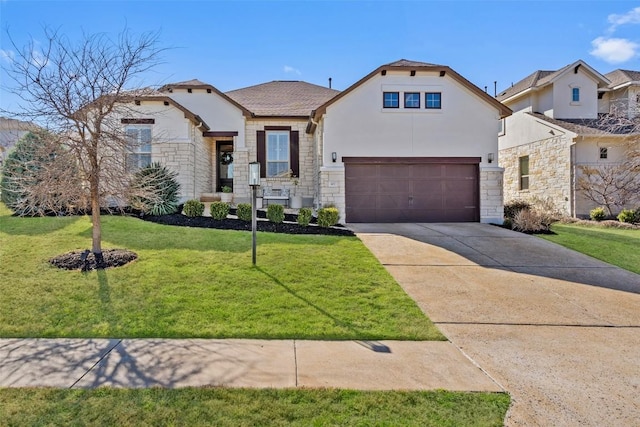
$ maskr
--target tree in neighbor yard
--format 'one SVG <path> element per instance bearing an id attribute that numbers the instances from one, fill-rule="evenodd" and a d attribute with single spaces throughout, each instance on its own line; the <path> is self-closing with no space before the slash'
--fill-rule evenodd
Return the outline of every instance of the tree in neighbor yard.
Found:
<path id="1" fill-rule="evenodd" d="M 625 114 L 613 108 L 611 114 L 601 115 L 596 124 L 597 128 L 611 134 L 619 136 L 623 140 L 624 155 L 621 161 L 612 163 L 578 165 L 579 175 L 577 179 L 577 187 L 585 198 L 605 208 L 609 217 L 614 215 L 614 209 L 630 205 L 635 206 L 640 205 L 640 114 L 630 118 Z"/>
<path id="2" fill-rule="evenodd" d="M 37 43 L 33 40 L 22 48 L 12 45 L 16 51 L 9 66 L 4 68 L 12 81 L 11 89 L 21 100 L 19 116 L 39 124 L 58 137 L 66 150 L 73 155 L 80 171 L 81 178 L 76 182 L 68 182 L 68 187 L 82 188 L 87 194 L 90 205 L 92 225 L 92 251 L 99 266 L 103 266 L 100 208 L 122 201 L 131 176 L 127 171 L 125 161 L 128 147 L 127 140 L 120 118 L 126 116 L 143 73 L 158 64 L 160 54 L 163 50 L 158 47 L 158 35 L 148 33 L 134 37 L 126 28 L 114 40 L 103 34 L 84 34 L 77 43 L 57 31 L 45 28 L 45 42 Z"/>

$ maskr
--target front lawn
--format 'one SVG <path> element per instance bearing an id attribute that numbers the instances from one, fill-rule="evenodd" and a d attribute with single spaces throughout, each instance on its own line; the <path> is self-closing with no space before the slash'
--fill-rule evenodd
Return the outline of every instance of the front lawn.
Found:
<path id="1" fill-rule="evenodd" d="M 258 233 L 257 267 L 251 266 L 251 233 L 160 225 L 129 217 L 103 216 L 103 249 L 122 248 L 137 252 L 139 259 L 123 267 L 85 273 L 57 269 L 49 264 L 49 258 L 71 251 L 91 247 L 90 217 L 17 218 L 0 204 L 0 337 L 157 337 L 174 338 L 355 339 L 437 340 L 445 339 L 356 237 L 312 236 Z"/>
<path id="2" fill-rule="evenodd" d="M 386 426 L 408 425 L 417 426 L 502 426 L 510 402 L 509 395 L 500 393 L 461 393 L 441 391 L 395 392 L 371 392 L 327 389 L 315 390 L 263 390 L 208 388 L 126 390 L 103 388 L 91 390 L 28 389 L 0 389 L 0 417 L 6 425 L 89 425 L 146 426 L 193 426 L 204 425 L 227 426 L 325 426 L 333 425 Z"/>
<path id="3" fill-rule="evenodd" d="M 539 237 L 549 240 L 569 248 L 633 272 L 640 274 L 640 230 L 596 227 L 589 227 L 572 224 L 557 224 L 551 226 L 556 235 L 539 235 Z"/>

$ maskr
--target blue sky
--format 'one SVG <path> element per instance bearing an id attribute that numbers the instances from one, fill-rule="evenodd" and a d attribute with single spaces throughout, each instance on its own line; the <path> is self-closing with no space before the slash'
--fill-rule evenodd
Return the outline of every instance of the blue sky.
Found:
<path id="1" fill-rule="evenodd" d="M 500 91 L 538 69 L 558 69 L 581 58 L 603 74 L 617 68 L 640 70 L 640 1 L 370 1 L 185 1 L 50 1 L 0 0 L 0 62 L 6 67 L 14 49 L 8 36 L 21 48 L 32 38 L 37 43 L 43 40 L 43 25 L 60 30 L 73 40 L 85 33 L 103 32 L 115 36 L 126 26 L 135 33 L 159 32 L 160 45 L 169 49 L 163 55 L 164 62 L 145 78 L 149 86 L 197 78 L 226 91 L 274 80 L 301 80 L 325 86 L 332 76 L 334 89 L 344 89 L 380 65 L 402 58 L 447 65 L 492 94 L 495 80 Z M 5 75 L 1 74 L 0 108 L 12 108 L 16 103 L 3 87 L 8 83 Z"/>

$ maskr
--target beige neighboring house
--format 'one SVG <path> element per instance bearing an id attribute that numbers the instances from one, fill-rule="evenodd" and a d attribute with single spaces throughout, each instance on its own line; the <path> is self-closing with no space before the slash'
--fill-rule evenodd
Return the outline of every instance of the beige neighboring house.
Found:
<path id="1" fill-rule="evenodd" d="M 578 189 L 581 166 L 605 167 L 624 160 L 628 129 L 613 128 L 604 124 L 603 115 L 610 113 L 615 105 L 627 117 L 638 115 L 639 73 L 619 70 L 603 75 L 584 62 L 579 60 L 558 70 L 549 71 L 539 70 L 528 76 L 506 90 L 498 94 L 497 99 L 514 111 L 513 115 L 504 119 L 499 136 L 499 165 L 505 169 L 504 182 L 505 201 L 538 198 L 550 200 L 560 212 L 577 217 L 588 217 L 590 210 L 597 205 L 585 198 Z"/>
<path id="2" fill-rule="evenodd" d="M 9 153 L 20 138 L 30 131 L 37 128 L 32 123 L 3 117 L 0 117 L 0 170 Z"/>
<path id="3" fill-rule="evenodd" d="M 256 160 L 261 163 L 263 192 L 301 196 L 303 205 L 316 207 L 334 205 L 339 209 L 342 222 L 416 222 L 463 221 L 502 222 L 503 213 L 502 180 L 503 170 L 497 165 L 498 145 L 497 135 L 501 120 L 511 114 L 510 110 L 447 66 L 402 60 L 379 67 L 342 92 L 300 81 L 275 81 L 223 93 L 210 84 L 197 80 L 168 84 L 156 91 L 139 94 L 121 123 L 130 137 L 138 143 L 129 160 L 139 166 L 158 161 L 177 171 L 182 201 L 220 192 L 225 185 L 233 188 L 234 203 L 249 201 L 248 164 Z"/>

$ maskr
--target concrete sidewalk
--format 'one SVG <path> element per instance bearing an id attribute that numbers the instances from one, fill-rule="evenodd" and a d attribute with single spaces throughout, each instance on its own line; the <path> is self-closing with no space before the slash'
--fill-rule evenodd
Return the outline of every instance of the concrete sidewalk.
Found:
<path id="1" fill-rule="evenodd" d="M 0 387 L 26 387 L 41 386 L 67 388 L 90 388 L 104 386 L 131 388 L 158 387 L 217 386 L 263 388 L 323 387 L 369 390 L 426 390 L 443 389 L 459 391 L 479 391 L 500 392 L 505 391 L 500 386 L 449 342 L 361 341 L 240 340 L 190 339 L 163 340 L 150 339 L 1 339 L 0 347 Z"/>

